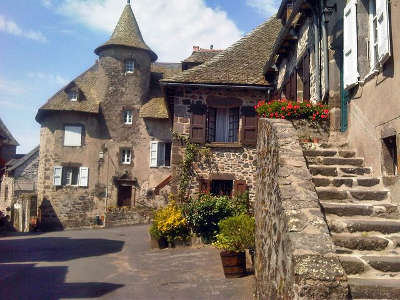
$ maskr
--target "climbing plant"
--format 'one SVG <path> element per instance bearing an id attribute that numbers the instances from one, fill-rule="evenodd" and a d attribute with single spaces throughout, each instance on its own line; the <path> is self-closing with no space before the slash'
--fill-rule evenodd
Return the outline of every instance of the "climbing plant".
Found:
<path id="1" fill-rule="evenodd" d="M 211 165 L 211 161 L 212 153 L 209 148 L 201 145 L 197 144 L 191 142 L 189 137 L 173 132 L 173 136 L 174 140 L 180 143 L 184 148 L 183 158 L 179 166 L 177 174 L 178 197 L 177 201 L 184 202 L 188 199 L 189 189 L 193 179 L 198 177 L 197 176 L 195 164 L 202 164 Z"/>

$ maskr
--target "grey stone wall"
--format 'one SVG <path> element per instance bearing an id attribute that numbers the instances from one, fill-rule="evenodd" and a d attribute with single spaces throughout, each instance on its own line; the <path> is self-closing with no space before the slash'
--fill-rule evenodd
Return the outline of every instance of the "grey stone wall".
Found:
<path id="1" fill-rule="evenodd" d="M 115 208 L 111 208 L 107 210 L 105 222 L 106 227 L 126 226 L 129 225 L 150 224 L 154 211 L 147 209 L 143 209 L 137 208 L 139 209 Z"/>
<path id="2" fill-rule="evenodd" d="M 259 121 L 257 185 L 255 209 L 256 227 L 256 249 L 255 266 L 257 299 L 346 299 L 347 293 L 347 278 L 334 249 L 333 243 L 326 223 L 320 207 L 317 195 L 298 140 L 296 131 L 290 122 L 284 120 L 262 119 Z"/>
<path id="3" fill-rule="evenodd" d="M 211 151 L 212 156 L 207 164 L 200 164 L 195 166 L 196 172 L 199 178 L 194 178 L 192 182 L 191 190 L 191 194 L 199 193 L 199 184 L 198 179 L 200 178 L 212 180 L 216 179 L 239 180 L 245 180 L 249 190 L 250 201 L 254 201 L 255 197 L 255 183 L 254 176 L 256 169 L 256 150 L 254 146 L 246 146 L 240 144 L 240 133 L 243 125 L 240 119 L 239 126 L 239 141 L 238 145 L 230 147 L 226 145 L 217 146 L 219 145 L 205 144 Z M 266 92 L 244 89 L 238 90 L 226 88 L 227 89 L 215 88 L 193 88 L 188 87 L 175 90 L 174 94 L 170 99 L 174 104 L 174 123 L 173 130 L 177 133 L 186 136 L 190 136 L 191 112 L 190 108 L 192 104 L 209 105 L 216 96 L 219 99 L 236 99 L 242 102 L 241 106 L 246 106 L 253 107 L 259 100 L 266 99 Z M 174 142 L 172 150 L 172 173 L 175 178 L 179 165 L 183 158 L 183 149 L 178 143 Z"/>

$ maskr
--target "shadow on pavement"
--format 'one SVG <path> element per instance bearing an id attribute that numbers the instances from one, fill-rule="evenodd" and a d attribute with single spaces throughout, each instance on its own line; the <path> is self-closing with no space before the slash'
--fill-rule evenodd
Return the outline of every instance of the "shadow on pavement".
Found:
<path id="1" fill-rule="evenodd" d="M 0 240 L 0 263 L 29 262 L 45 262 L 66 261 L 80 258 L 98 256 L 112 253 L 121 252 L 125 241 L 101 239 L 77 239 L 61 237 L 39 237 L 37 238 L 29 238 Z"/>
<path id="2" fill-rule="evenodd" d="M 0 299 L 37 300 L 51 300 L 85 298 L 95 298 L 103 296 L 125 286 L 118 284 L 86 282 L 78 283 L 65 283 L 66 275 L 68 271 L 68 267 L 64 266 L 50 267 L 37 267 L 33 264 L 0 265 L 0 281 L 4 281 L 0 289 Z"/>

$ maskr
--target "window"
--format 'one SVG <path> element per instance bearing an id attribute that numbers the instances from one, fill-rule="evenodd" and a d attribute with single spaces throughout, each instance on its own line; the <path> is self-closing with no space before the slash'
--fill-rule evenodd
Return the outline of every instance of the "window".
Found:
<path id="1" fill-rule="evenodd" d="M 217 196 L 232 196 L 233 184 L 233 180 L 212 180 L 211 185 L 211 194 Z"/>
<path id="2" fill-rule="evenodd" d="M 64 146 L 78 147 L 82 146 L 82 132 L 83 127 L 79 125 L 68 125 L 64 127 Z"/>
<path id="3" fill-rule="evenodd" d="M 134 61 L 130 60 L 129 60 L 125 62 L 125 72 L 128 73 L 133 73 L 134 71 Z"/>
<path id="4" fill-rule="evenodd" d="M 305 102 L 309 102 L 310 100 L 310 58 L 309 51 L 307 50 L 304 56 L 301 60 L 298 67 L 298 74 L 300 78 L 300 86 L 298 86 L 298 88 L 302 88 L 302 101 Z"/>
<path id="5" fill-rule="evenodd" d="M 382 65 L 391 55 L 390 50 L 389 20 L 388 7 L 388 0 L 370 0 L 369 3 L 369 25 L 370 29 L 369 40 L 369 53 L 370 67 L 371 71 L 376 70 L 378 65 Z"/>
<path id="6" fill-rule="evenodd" d="M 87 187 L 88 183 L 89 169 L 86 167 L 69 167 L 55 166 L 53 172 L 53 182 L 54 186 L 74 186 Z"/>
<path id="7" fill-rule="evenodd" d="M 78 185 L 79 169 L 80 168 L 74 167 L 65 167 L 64 169 L 63 167 L 62 178 L 62 185 L 67 186 L 76 186 Z"/>
<path id="8" fill-rule="evenodd" d="M 124 111 L 123 114 L 124 124 L 131 125 L 133 122 L 133 115 L 132 111 L 128 110 Z"/>
<path id="9" fill-rule="evenodd" d="M 239 122 L 239 108 L 214 108 L 210 107 L 208 110 L 208 142 L 228 142 L 232 143 L 234 142 L 238 142 Z"/>
<path id="10" fill-rule="evenodd" d="M 132 154 L 130 149 L 122 149 L 120 153 L 121 153 L 121 163 L 124 164 L 128 165 L 131 164 L 131 160 Z"/>
<path id="11" fill-rule="evenodd" d="M 75 90 L 73 90 L 69 92 L 69 100 L 74 102 L 77 101 L 78 101 L 78 92 Z"/>
<path id="12" fill-rule="evenodd" d="M 171 164 L 171 144 L 170 142 L 166 142 L 152 141 L 150 144 L 150 167 L 170 166 Z"/>

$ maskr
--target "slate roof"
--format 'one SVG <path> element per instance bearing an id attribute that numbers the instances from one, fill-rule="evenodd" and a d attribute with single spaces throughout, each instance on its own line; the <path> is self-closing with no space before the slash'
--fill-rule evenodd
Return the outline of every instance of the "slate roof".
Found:
<path id="1" fill-rule="evenodd" d="M 139 116 L 143 118 L 165 119 L 169 119 L 169 115 L 166 101 L 165 101 L 164 97 L 156 97 L 158 98 L 153 98 L 151 99 L 141 107 L 140 111 Z"/>
<path id="2" fill-rule="evenodd" d="M 8 172 L 11 172 L 21 166 L 32 157 L 35 155 L 39 155 L 40 146 L 37 146 L 27 154 L 22 157 L 23 158 L 17 159 L 11 160 L 11 161 L 7 163 L 6 167 Z"/>
<path id="3" fill-rule="evenodd" d="M 130 4 L 127 4 L 110 39 L 105 43 L 97 48 L 94 52 L 98 55 L 101 50 L 110 46 L 123 46 L 135 48 L 144 50 L 149 52 L 153 61 L 157 61 L 157 55 L 148 47 L 144 41 L 135 17 Z"/>
<path id="4" fill-rule="evenodd" d="M 4 144 L 5 144 L 13 146 L 19 146 L 19 144 L 8 129 L 0 118 L 0 139 L 2 139 Z"/>
<path id="5" fill-rule="evenodd" d="M 175 76 L 162 80 L 162 82 L 183 83 L 216 84 L 223 84 L 264 85 L 270 85 L 265 80 L 263 73 L 263 68 L 265 63 L 269 58 L 272 52 L 275 41 L 282 27 L 281 21 L 274 16 L 250 33 L 228 48 L 208 61 L 200 65 Z"/>
<path id="6" fill-rule="evenodd" d="M 222 50 L 216 50 L 204 49 L 200 49 L 200 51 L 193 51 L 192 55 L 184 60 L 183 59 L 184 64 L 185 62 L 190 63 L 203 63 L 209 60 L 224 51 Z"/>
<path id="7" fill-rule="evenodd" d="M 178 74 L 182 72 L 182 67 L 181 63 L 170 63 L 156 62 L 151 65 L 151 72 L 156 73 L 161 73 L 164 78 L 167 77 L 169 77 Z"/>
<path id="8" fill-rule="evenodd" d="M 53 111 L 73 111 L 91 113 L 99 113 L 100 103 L 97 95 L 96 88 L 97 71 L 98 67 L 97 63 L 72 81 L 53 96 L 39 110 L 36 119 L 39 122 L 46 112 Z M 69 99 L 68 92 L 71 88 L 79 90 L 79 96 L 78 101 L 70 101 Z"/>

